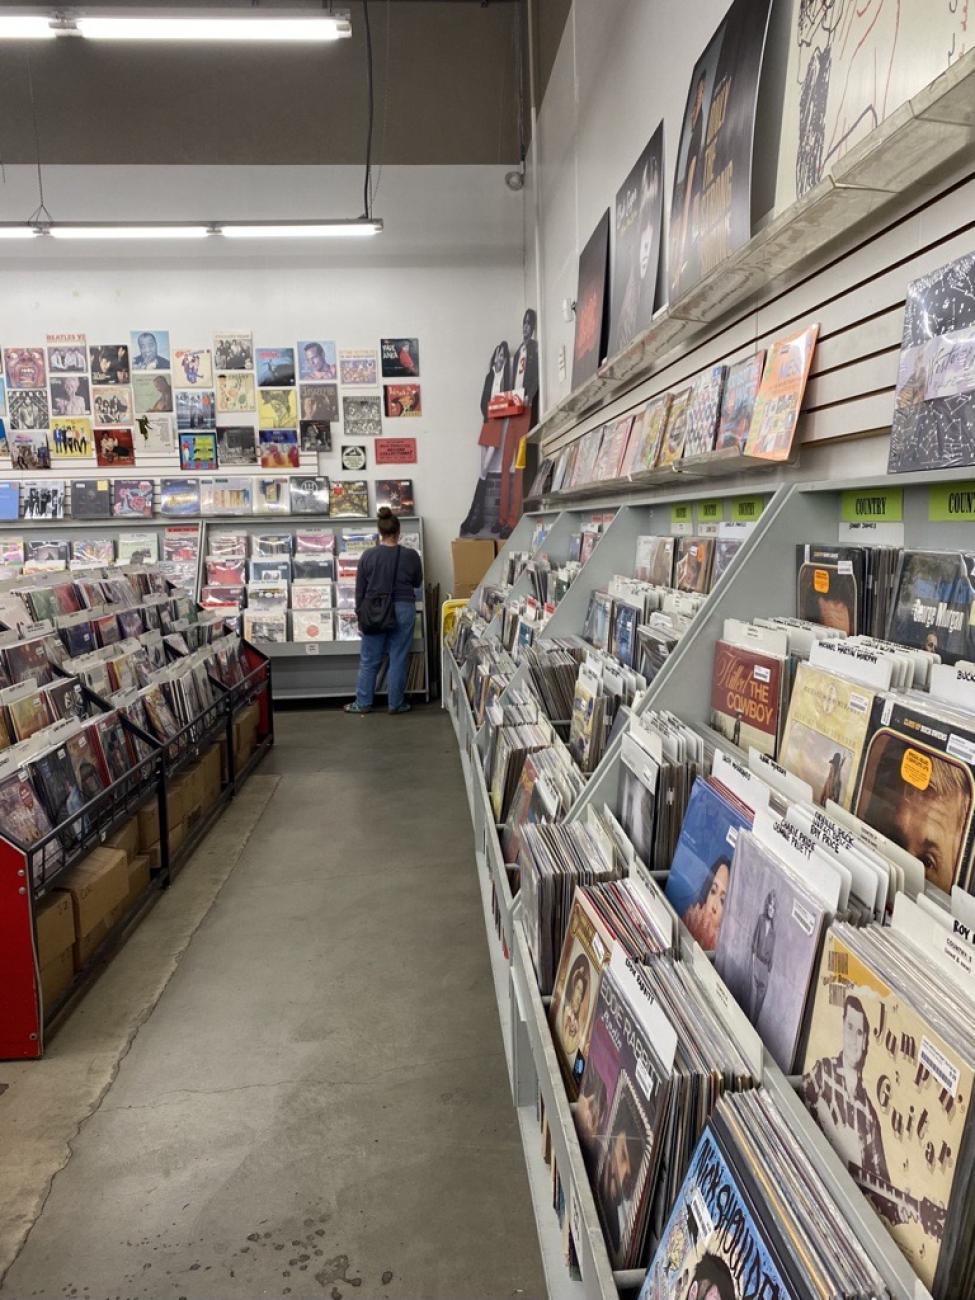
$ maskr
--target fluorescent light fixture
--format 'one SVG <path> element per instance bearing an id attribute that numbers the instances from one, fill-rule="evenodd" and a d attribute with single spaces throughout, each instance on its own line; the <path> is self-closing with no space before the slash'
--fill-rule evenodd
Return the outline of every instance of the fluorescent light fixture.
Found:
<path id="1" fill-rule="evenodd" d="M 28 225 L 12 225 L 10 226 L 0 226 L 0 240 L 7 240 L 30 239 L 36 238 L 41 232 L 35 227 Z"/>
<path id="2" fill-rule="evenodd" d="M 55 39 L 58 34 L 56 28 L 52 26 L 50 17 L 44 16 L 8 16 L 0 18 L 0 40 L 18 40 Z"/>
<path id="3" fill-rule="evenodd" d="M 201 41 L 228 42 L 295 42 L 314 43 L 329 42 L 351 36 L 351 24 L 347 18 L 323 14 L 311 17 L 285 16 L 168 16 L 78 16 L 75 22 L 77 32 L 84 38 L 95 40 L 137 41 L 141 40 L 186 42 Z"/>
<path id="4" fill-rule="evenodd" d="M 380 219 L 364 219 L 299 223 L 219 224 L 219 230 L 225 238 L 235 239 L 312 238 L 357 238 L 370 237 L 381 233 L 384 225 Z"/>
<path id="5" fill-rule="evenodd" d="M 94 223 L 90 224 L 62 225 L 54 223 L 46 231 L 52 238 L 67 240 L 175 240 L 206 239 L 212 230 L 207 225 L 117 225 Z"/>

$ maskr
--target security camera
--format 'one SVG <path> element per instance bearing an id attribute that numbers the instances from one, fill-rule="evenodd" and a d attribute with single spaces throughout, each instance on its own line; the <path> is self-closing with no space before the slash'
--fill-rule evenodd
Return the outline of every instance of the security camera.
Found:
<path id="1" fill-rule="evenodd" d="M 510 191 L 517 192 L 521 191 L 524 187 L 525 180 L 523 171 L 519 169 L 510 171 L 505 175 L 505 182 Z"/>

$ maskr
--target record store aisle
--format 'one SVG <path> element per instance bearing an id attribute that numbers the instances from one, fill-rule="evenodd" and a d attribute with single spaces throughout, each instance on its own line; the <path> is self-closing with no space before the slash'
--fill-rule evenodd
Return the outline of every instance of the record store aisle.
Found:
<path id="1" fill-rule="evenodd" d="M 511 1106 L 472 858 L 471 835 L 456 747 L 447 716 L 433 707 L 404 718 L 350 717 L 334 711 L 278 714 L 278 747 L 259 771 L 282 776 L 230 875 L 92 1117 L 85 1124 L 0 1292 L 1 1297 L 69 1296 L 211 1299 L 221 1297 L 486 1298 L 545 1294 L 514 1110 Z M 192 864 L 138 933 L 152 927 L 193 872 Z M 109 982 L 103 979 L 86 1000 L 93 1024 Z M 17 1122 L 0 1099 L 0 1133 Z M 48 1060 L 26 1067 L 43 1072 L 60 1052 L 56 1036 Z"/>

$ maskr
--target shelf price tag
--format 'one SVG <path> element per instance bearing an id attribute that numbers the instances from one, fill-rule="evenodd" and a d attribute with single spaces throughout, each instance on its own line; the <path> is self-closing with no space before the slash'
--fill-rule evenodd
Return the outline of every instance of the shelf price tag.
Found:
<path id="1" fill-rule="evenodd" d="M 975 522 L 975 481 L 968 482 L 932 485 L 929 489 L 928 522 Z"/>
<path id="2" fill-rule="evenodd" d="M 722 498 L 699 501 L 697 507 L 698 531 L 703 536 L 713 536 L 717 534 L 718 527 L 724 520 L 724 503 Z"/>
<path id="3" fill-rule="evenodd" d="M 848 523 L 899 523 L 903 521 L 903 488 L 865 488 L 861 489 L 843 491 L 841 498 L 841 521 Z"/>
<path id="4" fill-rule="evenodd" d="M 305 655 L 320 655 L 320 644 L 316 642 L 306 642 L 304 648 Z"/>
<path id="5" fill-rule="evenodd" d="M 688 503 L 678 503 L 671 506 L 671 533 L 682 535 L 689 535 L 693 532 L 692 513 L 692 505 Z"/>
<path id="6" fill-rule="evenodd" d="M 759 519 L 765 507 L 765 500 L 761 497 L 740 497 L 732 500 L 731 507 L 731 518 L 733 522 L 746 523 L 754 523 Z"/>

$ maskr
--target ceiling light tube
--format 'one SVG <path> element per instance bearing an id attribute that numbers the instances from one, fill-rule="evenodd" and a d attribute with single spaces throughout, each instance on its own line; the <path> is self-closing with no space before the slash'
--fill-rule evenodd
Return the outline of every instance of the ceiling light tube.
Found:
<path id="1" fill-rule="evenodd" d="M 0 225 L 0 240 L 13 240 L 32 239 L 37 237 L 41 232 L 37 227 L 20 223 L 19 225 Z"/>
<path id="2" fill-rule="evenodd" d="M 212 229 L 205 225 L 115 225 L 99 223 L 68 225 L 53 223 L 46 231 L 52 238 L 67 240 L 175 240 L 206 239 Z"/>
<path id="3" fill-rule="evenodd" d="M 0 40 L 18 40 L 55 39 L 58 33 L 56 29 L 51 24 L 51 18 L 44 16 L 7 16 L 0 18 Z"/>
<path id="4" fill-rule="evenodd" d="M 380 219 L 363 219 L 354 220 L 296 223 L 272 222 L 253 224 L 235 223 L 219 224 L 219 230 L 225 238 L 236 239 L 307 238 L 357 238 L 370 237 L 382 233 L 383 223 Z"/>
<path id="5" fill-rule="evenodd" d="M 76 20 L 77 33 L 82 37 L 90 40 L 192 42 L 197 41 L 232 42 L 292 42 L 315 43 L 329 42 L 352 36 L 349 19 L 326 15 L 310 17 L 190 16 L 182 17 L 128 16 L 78 16 Z"/>

